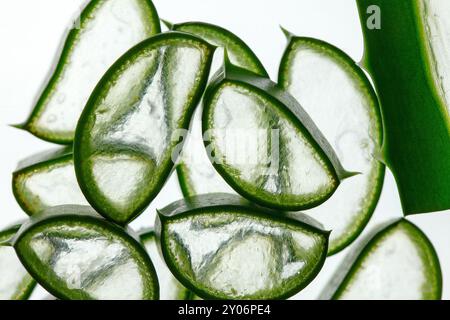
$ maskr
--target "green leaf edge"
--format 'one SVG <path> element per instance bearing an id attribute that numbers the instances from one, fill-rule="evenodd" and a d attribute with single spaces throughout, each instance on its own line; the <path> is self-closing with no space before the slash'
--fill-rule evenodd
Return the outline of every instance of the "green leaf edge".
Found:
<path id="1" fill-rule="evenodd" d="M 141 243 L 145 246 L 147 242 L 153 241 L 158 248 L 159 250 L 158 242 L 155 231 L 153 228 L 149 228 L 151 229 L 143 230 L 139 232 L 139 236 Z M 192 298 L 194 294 L 188 289 L 183 286 L 183 287 L 179 289 L 177 294 L 178 300 L 193 300 Z M 163 259 L 162 256 L 161 259 Z"/>
<path id="2" fill-rule="evenodd" d="M 433 83 L 433 78 L 428 59 L 428 49 L 422 44 L 426 42 L 427 37 L 424 33 L 425 28 L 419 16 L 418 0 L 392 2 L 384 0 L 356 0 L 364 38 L 364 54 L 361 64 L 368 72 L 374 81 L 379 97 L 384 123 L 384 141 L 381 155 L 385 163 L 391 170 L 396 180 L 404 215 L 409 215 L 433 212 L 450 209 L 450 180 L 445 178 L 450 174 L 450 167 L 447 160 L 450 156 L 450 117 L 445 110 L 444 104 Z M 411 88 L 405 93 L 405 87 L 397 88 L 397 95 L 401 92 L 400 96 L 404 96 L 411 92 L 412 97 L 400 103 L 403 107 L 394 112 L 394 106 L 399 105 L 399 98 L 392 103 L 394 93 L 383 94 L 382 90 L 386 88 L 387 78 L 382 72 L 380 77 L 374 71 L 379 70 L 389 70 L 389 79 L 396 82 L 410 81 L 413 74 L 415 83 L 421 82 L 422 87 L 421 91 L 417 86 Z M 412 110 L 410 101 L 420 100 L 421 104 L 415 105 L 427 105 L 428 115 L 422 112 L 425 108 L 416 111 L 414 127 L 422 126 L 428 122 L 427 130 L 421 130 L 420 138 L 410 130 L 399 129 L 405 118 L 399 115 L 404 107 Z M 366 30 L 366 10 L 368 5 L 376 5 L 382 10 L 383 26 L 380 30 Z M 411 61 L 407 62 L 402 72 L 390 66 L 400 63 L 397 58 L 401 55 L 406 60 L 414 60 L 414 64 L 411 68 Z M 405 170 L 406 164 L 417 162 L 419 158 L 423 163 L 427 162 L 428 170 L 419 170 L 420 164 Z M 428 133 L 425 139 L 434 140 L 424 144 L 433 152 L 417 152 L 419 142 L 423 147 L 424 133 Z M 407 152 L 403 149 L 398 152 L 397 148 L 412 138 L 414 139 Z M 402 132 L 406 136 L 401 143 L 397 140 L 392 147 L 391 137 L 402 136 Z M 395 123 L 390 120 L 394 113 L 403 121 Z M 385 32 L 382 47 L 377 37 L 381 32 Z M 386 109 L 382 106 L 384 98 L 388 96 Z M 392 14 L 405 18 L 392 20 Z M 402 41 L 406 42 L 401 51 L 398 44 Z M 439 182 L 439 187 L 430 187 L 430 179 L 435 185 Z M 385 57 L 394 51 L 393 60 Z M 430 118 L 442 120 L 434 123 L 429 122 Z M 405 36 L 405 32 L 413 32 L 413 35 L 409 34 Z M 384 67 L 379 68 L 380 62 Z M 381 49 L 384 55 L 379 54 Z M 409 174 L 414 170 L 414 175 Z"/>

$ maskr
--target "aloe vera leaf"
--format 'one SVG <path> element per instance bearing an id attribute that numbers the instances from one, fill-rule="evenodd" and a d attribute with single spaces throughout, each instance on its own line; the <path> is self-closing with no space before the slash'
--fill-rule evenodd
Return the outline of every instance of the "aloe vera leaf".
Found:
<path id="1" fill-rule="evenodd" d="M 29 298 L 36 284 L 34 280 L 27 272 L 17 257 L 13 248 L 7 245 L 10 240 L 17 232 L 20 226 L 15 226 L 0 232 L 0 268 L 1 272 L 0 279 L 0 300 L 25 300 Z"/>
<path id="2" fill-rule="evenodd" d="M 90 204 L 102 215 L 120 224 L 128 223 L 139 215 L 150 203 L 159 192 L 170 174 L 178 155 L 177 149 L 184 141 L 179 142 L 180 129 L 187 130 L 193 112 L 200 99 L 206 85 L 212 58 L 215 48 L 201 39 L 185 33 L 169 32 L 152 37 L 132 49 L 116 62 L 97 86 L 81 116 L 77 129 L 74 145 L 74 160 L 77 177 L 83 192 Z"/>
<path id="3" fill-rule="evenodd" d="M 367 224 L 374 211 L 380 195 L 384 178 L 385 166 L 374 157 L 382 147 L 382 123 L 377 97 L 369 81 L 363 72 L 348 55 L 332 45 L 316 39 L 292 36 L 282 59 L 279 75 L 279 84 L 293 95 L 302 105 L 336 151 L 339 158 L 345 167 L 360 174 L 342 182 L 335 194 L 325 203 L 306 212 L 323 223 L 333 231 L 330 237 L 329 255 L 337 253 L 353 242 Z"/>
<path id="4" fill-rule="evenodd" d="M 300 215 L 292 216 L 255 207 L 236 195 L 218 193 L 195 196 L 175 202 L 158 212 L 155 228 L 164 258 L 169 268 L 180 282 L 200 297 L 207 299 L 271 299 L 286 298 L 298 292 L 311 282 L 322 268 L 326 256 L 329 232 L 323 230 L 310 218 Z"/>
<path id="5" fill-rule="evenodd" d="M 191 126 L 191 132 L 186 143 L 180 162 L 177 167 L 177 172 L 182 192 L 186 196 L 191 196 L 199 194 L 221 192 L 234 193 L 232 188 L 224 181 L 211 164 L 204 149 L 201 128 L 201 119 L 202 109 L 199 105 L 194 115 Z M 261 62 L 254 53 L 243 40 L 231 32 L 218 26 L 201 22 L 188 22 L 172 25 L 170 25 L 170 29 L 190 33 L 200 37 L 212 44 L 226 49 L 230 59 L 234 64 L 263 76 L 269 77 Z"/>
<path id="6" fill-rule="evenodd" d="M 423 232 L 416 226 L 405 219 L 401 219 L 384 227 L 373 236 L 361 248 L 357 248 L 356 253 L 351 253 L 338 270 L 334 279 L 336 283 L 332 283 L 326 290 L 325 297 L 331 292 L 331 298 L 336 299 L 397 300 L 401 299 L 416 300 L 428 300 L 441 299 L 442 291 L 442 276 L 438 257 L 431 243 Z"/>
<path id="7" fill-rule="evenodd" d="M 23 226 L 14 240 L 14 249 L 25 267 L 41 286 L 57 298 L 77 300 L 84 299 L 109 300 L 114 299 L 150 300 L 159 298 L 159 288 L 157 276 L 151 261 L 143 246 L 124 229 L 99 217 L 92 208 L 85 206 L 72 206 L 68 205 L 50 208 L 38 216 L 32 217 L 30 222 Z"/>
<path id="8" fill-rule="evenodd" d="M 86 200 L 77 183 L 73 161 L 72 148 L 67 147 L 56 151 L 45 152 L 41 154 L 35 155 L 19 163 L 18 169 L 13 174 L 13 192 L 17 201 L 21 207 L 28 215 L 33 216 L 50 207 L 68 204 L 77 205 L 89 205 Z"/>
<path id="9" fill-rule="evenodd" d="M 448 67 L 448 38 L 446 26 L 450 21 L 450 17 L 447 13 L 450 6 L 448 1 L 419 0 L 401 1 L 375 0 L 377 1 L 357 0 L 365 41 L 365 55 L 362 63 L 373 79 L 380 99 L 384 125 L 383 159 L 394 175 L 398 186 L 403 209 L 405 215 L 450 209 L 450 110 L 447 95 L 449 86 Z M 381 26 L 374 22 L 378 19 Z"/>
<path id="10" fill-rule="evenodd" d="M 75 128 L 80 115 L 92 91 L 105 72 L 122 54 L 135 45 L 153 35 L 160 32 L 160 24 L 156 10 L 150 0 L 92 0 L 83 10 L 74 27 L 67 36 L 57 65 L 49 81 L 27 121 L 19 127 L 28 131 L 41 139 L 57 143 L 68 144 L 73 141 Z"/>
<path id="11" fill-rule="evenodd" d="M 275 209 L 290 210 L 301 210 L 315 207 L 329 198 L 337 188 L 341 180 L 353 175 L 344 170 L 332 148 L 300 105 L 293 97 L 268 79 L 233 65 L 227 60 L 222 71 L 217 74 L 204 94 L 203 133 L 207 138 L 204 142 L 214 167 L 235 191 L 258 204 Z"/>
<path id="12" fill-rule="evenodd" d="M 181 284 L 178 281 L 172 274 L 161 257 L 158 251 L 156 236 L 154 230 L 149 230 L 139 235 L 141 240 L 141 241 L 147 251 L 153 262 L 158 276 L 160 287 L 160 300 L 186 300 L 192 298 L 192 293 Z"/>

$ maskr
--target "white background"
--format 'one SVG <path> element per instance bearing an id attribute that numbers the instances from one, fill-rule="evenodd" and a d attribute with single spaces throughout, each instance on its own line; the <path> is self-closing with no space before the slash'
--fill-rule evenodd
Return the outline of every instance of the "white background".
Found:
<path id="1" fill-rule="evenodd" d="M 81 0 L 1 0 L 0 6 L 0 228 L 26 217 L 14 200 L 11 189 L 11 175 L 18 161 L 36 152 L 52 148 L 51 144 L 43 142 L 25 132 L 7 126 L 23 122 L 28 115 L 58 51 L 63 36 L 66 32 L 72 19 L 77 16 L 85 1 Z M 273 80 L 277 78 L 278 63 L 287 42 L 277 26 L 281 25 L 297 35 L 317 37 L 341 48 L 358 62 L 363 52 L 363 41 L 354 0 L 153 0 L 161 17 L 174 23 L 197 20 L 218 24 L 236 33 L 253 48 L 268 70 Z M 450 299 L 450 222 L 450 212 L 445 212 L 414 216 L 408 218 L 419 226 L 433 242 L 439 255 L 444 276 L 444 298 Z M 401 217 L 401 210 L 397 192 L 392 176 L 388 173 L 380 202 L 373 218 L 365 232 L 378 223 L 393 217 Z M 155 207 L 161 207 L 182 196 L 174 175 L 148 210 L 132 225 L 136 227 L 153 225 Z M 331 276 L 338 264 L 348 252 L 348 250 L 328 259 L 318 278 L 296 297 L 303 299 L 315 299 Z"/>

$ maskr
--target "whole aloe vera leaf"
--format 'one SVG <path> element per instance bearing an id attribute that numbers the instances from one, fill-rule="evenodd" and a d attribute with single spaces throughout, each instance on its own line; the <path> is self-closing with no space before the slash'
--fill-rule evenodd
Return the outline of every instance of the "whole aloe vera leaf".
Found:
<path id="1" fill-rule="evenodd" d="M 311 219 L 298 214 L 294 217 L 279 212 L 275 213 L 252 205 L 238 196 L 226 194 L 205 194 L 178 201 L 159 211 L 155 226 L 162 252 L 167 265 L 180 282 L 200 297 L 207 299 L 278 299 L 290 297 L 300 291 L 314 279 L 322 267 L 326 256 L 329 232 L 323 230 Z"/>
<path id="2" fill-rule="evenodd" d="M 178 157 L 178 150 L 184 141 L 179 140 L 188 127 L 194 110 L 200 99 L 206 85 L 213 55 L 215 48 L 200 38 L 185 33 L 169 32 L 152 37 L 133 48 L 114 64 L 97 86 L 83 112 L 77 127 L 74 145 L 74 159 L 77 178 L 83 192 L 90 204 L 102 215 L 120 224 L 126 224 L 138 216 L 158 194 L 169 176 Z"/>
<path id="3" fill-rule="evenodd" d="M 25 267 L 38 283 L 54 296 L 60 299 L 93 299 L 100 300 L 121 299 L 144 300 L 159 299 L 159 289 L 158 280 L 152 263 L 143 246 L 124 229 L 101 218 L 92 208 L 84 206 L 59 206 L 47 210 L 23 226 L 18 233 L 13 242 L 17 254 Z"/>
<path id="4" fill-rule="evenodd" d="M 160 287 L 160 300 L 187 300 L 192 298 L 192 293 L 181 284 L 178 281 L 172 274 L 161 257 L 158 251 L 157 241 L 155 233 L 153 230 L 149 230 L 140 234 L 140 238 L 142 243 L 146 249 L 154 264 L 158 276 Z"/>
<path id="5" fill-rule="evenodd" d="M 384 179 L 385 167 L 374 156 L 379 153 L 382 143 L 382 123 L 377 97 L 369 81 L 363 72 L 348 55 L 332 45 L 316 39 L 290 36 L 289 43 L 282 59 L 279 74 L 279 84 L 298 100 L 336 151 L 339 158 L 345 167 L 360 174 L 344 181 L 332 197 L 322 205 L 305 212 L 323 223 L 333 231 L 330 237 L 329 255 L 334 254 L 348 246 L 363 231 L 374 211 L 380 195 Z"/>
<path id="6" fill-rule="evenodd" d="M 364 66 L 372 76 L 380 99 L 384 125 L 383 159 L 394 175 L 398 186 L 403 209 L 405 215 L 450 209 L 450 106 L 447 95 L 450 85 L 450 78 L 448 72 L 448 47 L 447 26 L 450 22 L 450 17 L 447 13 L 450 8 L 449 1 L 418 0 L 404 1 L 374 0 L 357 0 L 365 41 Z"/>
<path id="7" fill-rule="evenodd" d="M 78 185 L 75 173 L 71 146 L 55 151 L 45 152 L 41 154 L 35 155 L 19 163 L 18 169 L 13 174 L 12 184 L 15 197 L 20 206 L 28 215 L 33 216 L 50 207 L 68 204 L 77 205 L 89 205 Z"/>
<path id="8" fill-rule="evenodd" d="M 188 138 L 179 164 L 177 168 L 178 179 L 184 196 L 190 196 L 207 193 L 224 192 L 233 193 L 233 190 L 216 171 L 210 162 L 204 149 L 201 128 L 201 119 L 202 109 L 199 105 L 194 115 L 191 125 L 191 133 Z M 247 69 L 260 75 L 269 77 L 267 73 L 259 59 L 243 40 L 231 32 L 218 26 L 201 22 L 187 22 L 168 26 L 173 30 L 190 33 L 200 37 L 214 45 L 226 49 L 231 62 L 243 68 Z"/>
<path id="9" fill-rule="evenodd" d="M 7 244 L 15 235 L 21 226 L 19 225 L 7 229 L 0 232 L 0 268 L 1 272 L 0 279 L 0 300 L 25 300 L 29 298 L 35 287 L 36 283 L 32 277 L 27 272 L 16 255 L 14 249 Z"/>
<path id="10" fill-rule="evenodd" d="M 341 181 L 353 174 L 344 170 L 332 148 L 304 110 L 292 96 L 268 79 L 233 65 L 226 59 L 225 65 L 212 81 L 204 95 L 203 132 L 207 138 L 204 142 L 214 167 L 236 192 L 260 205 L 276 209 L 296 211 L 314 207 L 324 202 L 334 193 Z"/>
<path id="11" fill-rule="evenodd" d="M 440 265 L 438 257 L 432 244 L 423 232 L 417 226 L 404 219 L 389 224 L 376 233 L 368 242 L 349 256 L 338 270 L 332 282 L 323 295 L 324 298 L 342 299 L 395 300 L 403 299 L 412 300 L 430 300 L 441 299 L 442 291 L 442 278 Z"/>
<path id="12" fill-rule="evenodd" d="M 160 24 L 156 10 L 150 0 L 92 0 L 84 9 L 66 39 L 57 65 L 49 81 L 27 121 L 22 125 L 16 126 L 28 131 L 41 139 L 57 143 L 68 144 L 73 141 L 75 128 L 80 115 L 91 93 L 102 76 L 115 61 L 130 48 L 149 37 L 160 32 Z"/>

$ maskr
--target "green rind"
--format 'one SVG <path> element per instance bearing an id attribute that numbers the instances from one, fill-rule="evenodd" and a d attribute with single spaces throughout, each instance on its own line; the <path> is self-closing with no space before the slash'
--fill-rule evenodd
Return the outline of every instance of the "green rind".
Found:
<path id="1" fill-rule="evenodd" d="M 315 46 L 323 49 L 342 60 L 351 68 L 351 72 L 355 73 L 367 89 L 367 93 L 372 101 L 376 102 L 376 107 L 372 109 L 376 118 L 375 121 L 381 127 L 378 133 L 378 141 L 383 142 L 382 119 L 381 111 L 378 104 L 378 98 L 369 80 L 362 69 L 353 61 L 353 59 L 340 49 L 326 42 L 314 38 L 304 37 L 298 37 L 286 30 L 282 29 L 286 34 L 289 42 L 281 60 L 279 70 L 279 77 L 278 82 L 285 90 L 289 82 L 287 76 L 289 67 L 290 53 L 295 50 L 296 42 L 302 42 L 311 43 Z M 331 240 L 328 255 L 331 256 L 338 253 L 355 241 L 367 225 L 373 214 L 377 205 L 383 187 L 385 172 L 385 166 L 379 161 L 377 173 L 375 176 L 373 192 L 371 198 L 373 199 L 369 206 L 363 209 L 366 212 L 362 212 L 363 219 L 359 220 L 359 224 L 348 234 L 335 243 Z"/>
<path id="2" fill-rule="evenodd" d="M 378 243 L 390 235 L 391 232 L 398 228 L 402 228 L 406 230 L 411 238 L 421 250 L 420 254 L 422 258 L 422 262 L 427 265 L 426 275 L 429 282 L 433 282 L 435 290 L 427 296 L 424 297 L 424 300 L 440 300 L 442 296 L 442 274 L 438 256 L 432 244 L 428 238 L 417 226 L 405 219 L 400 219 L 384 228 L 373 236 L 356 256 L 350 268 L 341 282 L 337 287 L 336 291 L 332 295 L 331 299 L 338 300 L 352 280 L 352 278 L 364 264 L 364 260 L 375 250 Z M 344 264 L 343 269 L 347 268 Z"/>
<path id="3" fill-rule="evenodd" d="M 90 187 L 91 182 L 84 175 L 85 158 L 84 151 L 86 126 L 90 120 L 91 112 L 95 109 L 97 101 L 102 94 L 103 89 L 107 86 L 110 79 L 114 77 L 127 62 L 133 60 L 132 57 L 138 57 L 140 53 L 149 48 L 156 47 L 170 41 L 188 40 L 196 42 L 210 49 L 206 59 L 208 64 L 205 66 L 202 78 L 199 82 L 197 90 L 192 97 L 183 120 L 180 125 L 180 129 L 187 129 L 195 108 L 200 100 L 206 85 L 207 79 L 212 61 L 212 57 L 215 47 L 201 39 L 186 33 L 174 32 L 169 32 L 154 36 L 142 42 L 131 49 L 118 60 L 107 72 L 99 83 L 89 99 L 88 103 L 82 113 L 76 129 L 74 144 L 74 156 L 75 170 L 80 187 L 87 200 L 95 210 L 105 217 L 113 220 L 119 224 L 126 224 L 130 222 L 142 213 L 156 196 L 162 188 L 173 169 L 173 163 L 170 161 L 168 166 L 163 169 L 159 181 L 154 189 L 152 193 L 148 194 L 147 198 L 129 217 L 121 217 L 120 213 L 113 217 L 110 213 L 116 211 L 112 208 L 104 207 L 105 203 L 99 204 L 97 200 L 102 197 L 97 194 L 91 194 Z"/>
<path id="4" fill-rule="evenodd" d="M 23 279 L 21 284 L 18 289 L 13 296 L 10 297 L 10 300 L 28 300 L 36 286 L 36 282 L 31 276 L 27 275 Z M 9 246 L 12 240 L 20 229 L 21 225 L 20 224 L 8 228 L 7 230 L 0 231 L 0 246 Z"/>
<path id="5" fill-rule="evenodd" d="M 260 60 L 247 44 L 235 34 L 219 26 L 202 22 L 187 22 L 185 23 L 176 24 L 172 26 L 172 30 L 186 32 L 195 35 L 216 46 L 221 47 L 227 50 L 229 54 L 235 56 L 235 61 L 232 63 L 265 77 L 269 77 L 268 74 Z"/>
<path id="6" fill-rule="evenodd" d="M 22 243 L 23 239 L 30 233 L 37 229 L 45 227 L 46 224 L 65 223 L 91 224 L 104 231 L 109 232 L 120 238 L 134 249 L 146 265 L 147 270 L 152 276 L 151 291 L 152 297 L 148 296 L 147 299 L 159 300 L 159 286 L 154 266 L 147 253 L 140 243 L 137 236 L 130 234 L 131 230 L 127 230 L 117 225 L 107 221 L 97 216 L 91 208 L 82 206 L 73 206 L 69 205 L 51 208 L 39 216 L 30 218 L 29 222 L 22 226 L 13 241 L 13 245 L 16 252 L 23 265 L 38 283 L 52 295 L 63 300 L 76 300 L 88 298 L 80 293 L 73 295 L 66 288 L 59 290 L 54 287 L 58 285 L 56 280 L 56 284 L 41 276 L 37 270 L 42 267 L 40 261 L 36 257 L 30 258 L 25 257 L 29 253 L 26 244 Z M 151 292 L 146 292 L 147 296 Z"/>
<path id="7" fill-rule="evenodd" d="M 427 54 L 425 29 L 419 15 L 418 1 L 357 0 L 365 42 L 364 66 L 373 77 L 381 103 L 384 126 L 384 137 L 383 152 L 384 160 L 396 178 L 403 209 L 405 215 L 438 211 L 450 208 L 450 157 L 450 117 L 446 113 L 444 103 L 434 84 L 432 72 Z M 381 29 L 369 30 L 366 26 L 366 21 L 369 17 L 366 12 L 369 5 L 377 5 L 381 13 Z"/>
<path id="8" fill-rule="evenodd" d="M 211 128 L 209 121 L 211 110 L 211 106 L 214 96 L 221 87 L 228 84 L 236 84 L 246 88 L 251 91 L 256 92 L 277 107 L 283 113 L 285 117 L 291 120 L 302 133 L 314 149 L 324 162 L 328 172 L 333 176 L 334 190 L 326 195 L 321 196 L 320 199 L 315 199 L 301 206 L 287 203 L 275 203 L 248 191 L 236 182 L 232 176 L 220 165 L 213 162 L 213 165 L 217 171 L 234 190 L 245 197 L 259 204 L 275 209 L 279 209 L 287 211 L 297 211 L 312 208 L 324 202 L 331 197 L 337 188 L 341 181 L 356 174 L 346 171 L 342 166 L 336 154 L 328 142 L 309 116 L 295 99 L 288 93 L 282 89 L 268 78 L 262 77 L 247 70 L 238 67 L 232 64 L 225 54 L 225 62 L 222 70 L 218 72 L 209 85 L 204 95 L 204 105 L 202 125 L 203 135 Z M 207 147 L 208 142 L 204 141 L 205 147 Z"/>
<path id="9" fill-rule="evenodd" d="M 7 229 L 0 231 L 0 246 L 7 246 L 14 237 L 19 230 L 21 226 L 21 224 L 19 224 L 12 226 L 7 228 Z"/>
<path id="10" fill-rule="evenodd" d="M 17 202 L 22 209 L 27 215 L 32 216 L 38 214 L 40 210 L 36 210 L 32 206 L 28 204 L 26 200 L 25 200 L 21 191 L 20 180 L 22 176 L 26 176 L 33 172 L 41 169 L 50 167 L 54 165 L 62 164 L 73 160 L 72 149 L 71 147 L 67 147 L 56 151 L 48 152 L 44 153 L 40 155 L 33 156 L 19 163 L 18 169 L 13 173 L 12 184 L 12 190 L 15 198 Z"/>
<path id="11" fill-rule="evenodd" d="M 139 235 L 141 243 L 145 246 L 148 242 L 154 242 L 156 246 L 157 245 L 156 232 L 152 229 L 144 231 Z M 193 293 L 184 287 L 179 283 L 178 284 L 178 288 L 177 299 L 175 300 L 192 300 Z M 161 279 L 159 279 L 160 284 L 161 283 Z M 158 271 L 157 269 L 156 272 Z"/>
<path id="12" fill-rule="evenodd" d="M 188 197 L 195 196 L 196 194 L 195 189 L 192 184 L 191 180 L 189 176 L 189 171 L 188 166 L 183 163 L 181 163 L 177 165 L 176 169 L 179 185 L 182 193 L 184 197 Z"/>
<path id="13" fill-rule="evenodd" d="M 64 72 L 65 66 L 69 58 L 73 47 L 76 43 L 77 37 L 81 30 L 81 26 L 87 22 L 90 18 L 89 17 L 101 0 L 92 0 L 82 11 L 79 18 L 80 28 L 72 28 L 67 36 L 58 62 L 45 88 L 39 98 L 33 110 L 27 120 L 22 124 L 14 125 L 16 128 L 25 130 L 29 132 L 42 140 L 59 144 L 70 144 L 73 142 L 73 138 L 61 137 L 44 132 L 40 132 L 33 127 L 33 120 L 41 114 L 41 110 L 45 105 L 47 99 L 55 89 L 57 87 L 59 78 Z M 150 12 L 149 18 L 150 27 L 154 32 L 155 34 L 161 32 L 161 28 L 157 11 L 151 0 L 142 0 L 148 8 L 144 9 Z"/>
<path id="14" fill-rule="evenodd" d="M 37 283 L 31 276 L 27 275 L 21 284 L 21 289 L 17 292 L 16 292 L 14 296 L 12 296 L 10 300 L 29 300 L 29 299 L 37 285 Z"/>
<path id="15" fill-rule="evenodd" d="M 174 25 L 166 22 L 164 22 L 171 30 L 175 30 L 190 33 L 200 37 L 214 45 L 224 48 L 227 52 L 235 57 L 234 63 L 253 72 L 265 77 L 269 77 L 269 76 L 263 65 L 256 55 L 245 42 L 233 33 L 219 26 L 202 22 L 189 22 L 177 24 Z M 193 196 L 197 194 L 190 176 L 190 171 L 187 165 L 182 162 L 177 166 L 177 173 L 179 182 L 182 192 L 185 197 Z"/>
<path id="16" fill-rule="evenodd" d="M 158 212 L 155 223 L 155 231 L 162 254 L 167 265 L 177 279 L 187 288 L 200 298 L 206 299 L 217 300 L 229 299 L 231 297 L 223 296 L 216 296 L 192 284 L 183 273 L 179 271 L 164 244 L 164 239 L 168 238 L 163 225 L 191 215 L 201 214 L 207 212 L 211 213 L 229 210 L 238 210 L 244 214 L 259 218 L 269 219 L 283 223 L 300 227 L 323 235 L 326 248 L 328 245 L 329 231 L 325 231 L 317 222 L 309 217 L 299 214 L 292 215 L 287 213 L 275 212 L 269 209 L 259 207 L 238 196 L 229 194 L 219 193 L 212 193 L 192 197 L 177 201 L 156 212 Z M 271 299 L 276 300 L 286 299 L 294 295 L 306 287 L 317 275 L 325 262 L 326 256 L 326 250 L 324 250 L 315 268 L 304 282 L 298 284 L 298 286 L 278 296 L 271 297 Z"/>

